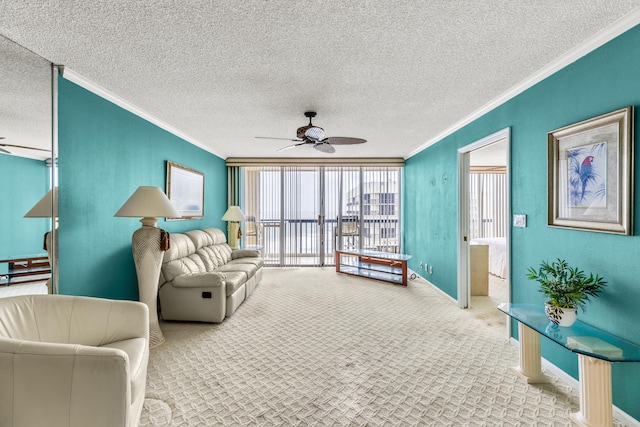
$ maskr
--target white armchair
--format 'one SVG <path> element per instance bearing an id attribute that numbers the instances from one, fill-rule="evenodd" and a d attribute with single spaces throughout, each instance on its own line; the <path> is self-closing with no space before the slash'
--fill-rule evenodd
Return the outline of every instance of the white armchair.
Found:
<path id="1" fill-rule="evenodd" d="M 149 321 L 147 305 L 139 302 L 56 295 L 24 295 L 0 299 L 0 413 L 0 426 L 102 426 L 106 427 L 119 426 L 130 427 L 138 425 L 144 401 L 149 350 Z"/>

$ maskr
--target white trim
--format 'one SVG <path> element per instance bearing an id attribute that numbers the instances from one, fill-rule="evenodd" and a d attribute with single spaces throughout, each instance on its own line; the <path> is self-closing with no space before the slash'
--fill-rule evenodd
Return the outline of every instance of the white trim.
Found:
<path id="1" fill-rule="evenodd" d="M 510 128 L 505 128 L 503 129 L 465 146 L 458 149 L 457 151 L 460 153 L 467 153 L 476 150 L 485 146 L 499 141 L 503 139 L 510 139 Z M 508 169 L 508 163 L 505 168 Z"/>
<path id="2" fill-rule="evenodd" d="M 342 158 L 338 157 L 322 158 L 252 158 L 248 157 L 244 158 L 232 157 L 226 158 L 226 165 L 230 167 L 263 166 L 302 166 L 324 166 L 328 165 L 351 166 L 375 166 L 402 167 L 406 164 L 403 158 L 376 158 L 372 157 L 352 158 Z"/>
<path id="3" fill-rule="evenodd" d="M 494 109 L 574 62 L 622 34 L 640 23 L 640 7 L 634 11 L 626 15 L 588 39 L 548 65 L 505 92 L 482 107 L 432 138 L 418 148 L 409 153 L 405 160 L 415 155 Z"/>
<path id="4" fill-rule="evenodd" d="M 101 97 L 130 112 L 170 133 L 222 159 L 225 157 L 214 151 L 209 147 L 195 139 L 187 135 L 171 125 L 157 118 L 135 105 L 81 75 L 69 68 L 65 66 L 63 77 L 68 80 Z"/>
<path id="5" fill-rule="evenodd" d="M 510 229 L 511 214 L 510 191 L 510 147 L 511 143 L 510 128 L 505 128 L 472 143 L 458 149 L 458 247 L 457 277 L 458 301 L 458 308 L 468 308 L 471 300 L 469 272 L 469 248 L 470 242 L 464 238 L 469 234 L 469 167 L 470 152 L 499 141 L 506 140 L 505 154 L 506 164 L 505 203 L 507 207 L 506 217 L 507 223 L 505 234 L 506 246 L 506 260 L 507 268 L 506 281 L 510 284 Z M 507 299 L 511 302 L 511 294 L 510 287 L 508 287 Z M 510 323 L 507 322 L 507 332 L 510 337 Z"/>
<path id="6" fill-rule="evenodd" d="M 427 285 L 431 286 L 432 288 L 440 293 L 451 301 L 452 303 L 457 304 L 457 301 L 452 297 L 441 289 L 435 285 L 419 274 L 412 270 L 411 271 L 418 277 L 425 281 Z M 411 274 L 408 275 L 411 276 Z"/>
<path id="7" fill-rule="evenodd" d="M 549 361 L 544 358 L 541 358 L 541 363 L 543 368 L 551 373 L 552 375 L 568 385 L 574 390 L 579 390 L 580 386 L 579 381 L 571 376 L 561 369 Z M 613 413 L 616 420 L 621 422 L 628 427 L 640 427 L 640 422 L 625 412 L 613 405 Z M 510 338 L 509 343 L 515 347 L 519 347 L 519 341 L 514 338 Z"/>
<path id="8" fill-rule="evenodd" d="M 469 190 L 470 151 L 465 148 L 458 150 L 458 224 L 457 236 L 458 240 L 457 263 L 457 304 L 459 308 L 464 309 L 469 307 L 471 297 L 470 286 L 470 271 L 469 228 L 469 213 L 470 209 Z M 476 142 L 470 146 L 477 146 Z"/>

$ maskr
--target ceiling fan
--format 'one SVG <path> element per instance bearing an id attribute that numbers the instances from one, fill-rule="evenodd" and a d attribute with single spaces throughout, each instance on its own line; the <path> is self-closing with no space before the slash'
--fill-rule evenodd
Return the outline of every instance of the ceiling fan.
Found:
<path id="1" fill-rule="evenodd" d="M 309 145 L 319 151 L 326 153 L 334 153 L 335 149 L 332 145 L 348 145 L 365 143 L 366 139 L 347 137 L 326 137 L 323 128 L 312 125 L 312 118 L 316 117 L 316 112 L 310 111 L 304 113 L 305 117 L 309 118 L 309 124 L 298 128 L 297 131 L 297 139 L 264 137 L 255 137 L 263 139 L 275 139 L 293 141 L 297 143 L 276 150 L 281 151 L 300 146 Z"/>
<path id="2" fill-rule="evenodd" d="M 17 145 L 10 144 L 0 143 L 0 152 L 6 153 L 7 154 L 11 154 L 11 152 L 6 149 L 2 148 L 5 147 L 10 147 L 22 149 L 26 149 L 50 152 L 51 150 L 44 149 L 32 147 Z M 0 140 L 5 139 L 5 137 L 0 137 Z"/>

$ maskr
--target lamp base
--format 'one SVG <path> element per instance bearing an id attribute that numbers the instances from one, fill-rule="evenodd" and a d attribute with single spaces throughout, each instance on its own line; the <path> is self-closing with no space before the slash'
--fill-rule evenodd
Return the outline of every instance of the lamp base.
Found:
<path id="1" fill-rule="evenodd" d="M 139 296 L 139 300 L 147 305 L 149 309 L 149 347 L 152 348 L 161 345 L 165 340 L 159 325 L 157 307 L 158 285 L 161 264 L 163 256 L 163 252 L 160 247 L 160 229 L 155 226 L 144 225 L 135 231 L 132 237 L 132 247 L 138 280 Z"/>
<path id="2" fill-rule="evenodd" d="M 239 222 L 229 222 L 228 227 L 228 242 L 231 249 L 238 249 L 240 245 L 240 241 L 238 237 L 239 226 Z"/>
<path id="3" fill-rule="evenodd" d="M 165 338 L 159 325 L 159 321 L 156 319 L 154 323 L 150 323 L 149 328 L 149 348 L 152 349 L 161 345 L 165 343 Z"/>

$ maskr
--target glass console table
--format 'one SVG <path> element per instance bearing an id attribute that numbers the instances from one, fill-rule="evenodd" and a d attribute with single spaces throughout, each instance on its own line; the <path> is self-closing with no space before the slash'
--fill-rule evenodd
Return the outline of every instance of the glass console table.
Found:
<path id="1" fill-rule="evenodd" d="M 640 346 L 633 344 L 577 320 L 572 327 L 561 327 L 550 322 L 541 306 L 530 304 L 505 304 L 500 305 L 498 309 L 512 318 L 518 321 L 518 327 L 520 347 L 520 366 L 513 369 L 529 383 L 541 383 L 548 382 L 541 369 L 540 334 L 578 354 L 580 393 L 580 412 L 571 415 L 571 421 L 577 426 L 609 426 L 613 425 L 612 403 L 611 362 L 640 362 Z"/>
<path id="2" fill-rule="evenodd" d="M 407 286 L 407 261 L 412 257 L 408 255 L 366 250 L 336 250 L 335 255 L 336 272 L 346 274 Z"/>

